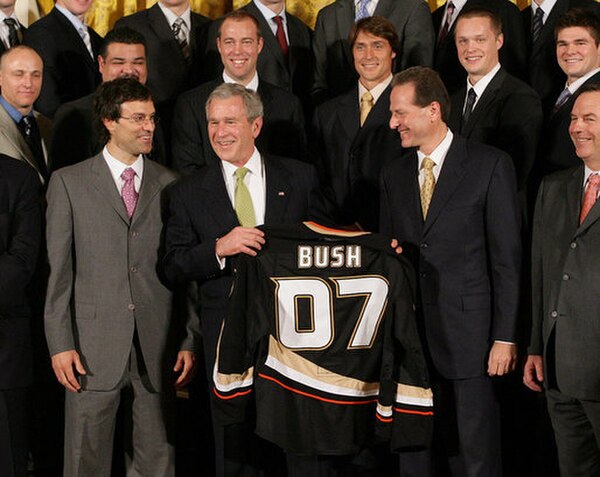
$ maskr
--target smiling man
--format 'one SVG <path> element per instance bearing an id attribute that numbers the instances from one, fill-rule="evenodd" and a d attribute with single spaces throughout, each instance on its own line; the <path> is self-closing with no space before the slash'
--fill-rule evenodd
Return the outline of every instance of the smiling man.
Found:
<path id="1" fill-rule="evenodd" d="M 538 177 L 553 172 L 578 165 L 580 161 L 577 155 L 569 134 L 570 115 L 574 102 L 574 95 L 582 85 L 600 83 L 600 20 L 585 9 L 572 9 L 559 18 L 556 28 L 556 56 L 558 64 L 567 77 L 566 85 L 563 91 L 558 97 L 543 132 L 544 141 L 540 142 L 540 151 L 538 155 L 539 169 Z"/>
<path id="2" fill-rule="evenodd" d="M 263 105 L 258 94 L 238 84 L 224 83 L 216 88 L 207 98 L 205 112 L 207 119 L 207 134 L 218 159 L 175 186 L 172 195 L 166 237 L 165 271 L 169 280 L 177 284 L 197 281 L 199 289 L 199 315 L 201 319 L 207 378 L 211 383 L 219 331 L 226 312 L 237 254 L 255 255 L 264 243 L 264 233 L 254 227 L 263 224 L 292 224 L 307 219 L 317 185 L 316 174 L 313 167 L 295 160 L 268 155 L 259 150 L 255 144 L 263 126 Z M 247 462 L 244 458 L 236 464 L 230 456 L 249 451 L 237 448 L 235 440 L 229 440 L 224 429 L 215 425 L 215 442 L 217 475 L 221 476 L 227 468 L 229 473 L 238 464 L 249 469 Z"/>
<path id="3" fill-rule="evenodd" d="M 216 42 L 224 69 L 221 77 L 206 83 L 183 94 L 178 98 L 175 108 L 172 132 L 172 154 L 174 168 L 185 174 L 193 172 L 207 164 L 218 163 L 218 159 L 211 147 L 204 110 L 207 98 L 216 87 L 223 83 L 235 83 L 257 92 L 262 100 L 265 112 L 262 133 L 256 141 L 261 152 L 300 159 L 305 159 L 306 145 L 302 108 L 299 99 L 290 92 L 262 80 L 257 72 L 257 61 L 264 44 L 258 21 L 251 14 L 244 10 L 237 10 L 225 16 L 221 22 Z"/>
<path id="4" fill-rule="evenodd" d="M 48 157 L 46 151 L 46 143 L 52 126 L 50 121 L 32 108 L 39 95 L 42 87 L 43 65 L 41 58 L 33 49 L 25 46 L 17 46 L 5 51 L 0 58 L 0 152 L 14 158 L 26 162 L 36 170 L 42 182 L 46 181 L 48 177 Z"/>
<path id="5" fill-rule="evenodd" d="M 94 92 L 81 98 L 64 104 L 58 109 L 54 118 L 50 144 L 50 156 L 53 170 L 80 162 L 99 153 L 104 145 L 99 136 L 99 131 L 93 119 L 93 112 Z M 103 82 L 111 81 L 117 78 L 128 77 L 138 80 L 141 84 L 146 84 L 148 75 L 147 70 L 146 43 L 144 37 L 136 31 L 128 27 L 120 27 L 110 31 L 106 36 L 98 56 L 99 71 Z M 152 159 L 164 164 L 167 160 L 162 131 L 159 126 L 154 136 L 155 144 L 152 151 Z"/>
<path id="6" fill-rule="evenodd" d="M 311 144 L 311 158 L 318 166 L 323 187 L 337 209 L 334 214 L 337 224 L 354 225 L 366 230 L 376 231 L 378 227 L 379 205 L 379 172 L 384 161 L 396 158 L 403 152 L 397 134 L 389 129 L 389 103 L 393 66 L 399 50 L 399 40 L 393 25 L 383 17 L 373 16 L 358 21 L 352 31 L 349 39 L 354 59 L 354 68 L 360 77 L 352 90 L 319 106 L 314 113 Z"/>
<path id="7" fill-rule="evenodd" d="M 533 307 L 531 337 L 524 373 L 524 382 L 531 389 L 538 392 L 545 388 L 548 408 L 556 439 L 561 476 L 600 476 L 600 450 L 598 445 L 600 424 L 600 342 L 598 286 L 600 282 L 600 204 L 597 200 L 600 189 L 600 84 L 583 85 L 577 93 L 571 115 L 569 132 L 580 162 L 579 166 L 547 176 L 542 182 L 538 194 L 534 217 L 532 260 Z"/>
<path id="8" fill-rule="evenodd" d="M 438 74 L 428 68 L 414 67 L 394 76 L 390 105 L 390 128 L 399 133 L 403 148 L 415 148 L 399 160 L 387 163 L 381 173 L 381 232 L 398 239 L 405 255 L 411 260 L 418 276 L 417 309 L 429 354 L 437 420 L 434 426 L 434 451 L 413 451 L 400 454 L 400 476 L 434 476 L 433 460 L 449 466 L 453 477 L 502 477 L 500 442 L 500 413 L 491 377 L 505 375 L 514 369 L 516 362 L 516 340 L 521 258 L 521 240 L 515 178 L 511 159 L 500 150 L 462 138 L 448 129 L 449 101 L 448 94 Z"/>
<path id="9" fill-rule="evenodd" d="M 518 189 L 525 200 L 524 191 L 528 176 L 534 161 L 543 120 L 541 102 L 536 92 L 524 82 L 507 73 L 499 62 L 499 52 L 503 46 L 504 39 L 500 17 L 492 11 L 482 6 L 464 8 L 456 21 L 455 30 L 455 39 L 458 58 L 468 77 L 465 86 L 452 96 L 449 125 L 452 130 L 466 138 L 494 146 L 508 153 L 511 157 L 517 173 Z"/>
<path id="10" fill-rule="evenodd" d="M 102 124 L 102 135 L 106 145 L 99 155 L 53 173 L 48 189 L 47 238 L 50 272 L 45 311 L 45 331 L 56 379 L 67 389 L 65 404 L 65 477 L 90 476 L 107 477 L 111 475 L 112 448 L 117 412 L 122 402 L 133 423 L 124 439 L 128 455 L 128 475 L 170 477 L 174 475 L 173 411 L 174 387 L 182 386 L 190 379 L 194 366 L 194 337 L 198 330 L 191 324 L 173 334 L 171 293 L 162 282 L 157 271 L 162 247 L 163 191 L 176 177 L 169 170 L 143 157 L 151 151 L 156 120 L 154 104 L 147 88 L 133 78 L 123 78 L 103 83 L 97 92 L 95 112 Z"/>

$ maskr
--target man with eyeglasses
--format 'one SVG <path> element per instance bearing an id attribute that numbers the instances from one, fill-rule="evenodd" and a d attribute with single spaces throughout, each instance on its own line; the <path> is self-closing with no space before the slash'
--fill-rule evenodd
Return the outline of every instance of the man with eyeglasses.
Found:
<path id="1" fill-rule="evenodd" d="M 174 476 L 173 415 L 174 387 L 184 386 L 191 377 L 195 361 L 193 337 L 197 332 L 187 325 L 180 332 L 171 328 L 172 294 L 162 283 L 157 271 L 160 258 L 164 190 L 175 178 L 173 173 L 143 156 L 151 151 L 156 119 L 154 105 L 148 89 L 135 79 L 121 78 L 101 84 L 95 100 L 95 111 L 102 124 L 102 135 L 106 143 L 101 153 L 81 163 L 61 169 L 53 174 L 48 190 L 47 235 L 48 256 L 51 269 L 46 302 L 45 328 L 54 371 L 59 382 L 67 389 L 65 411 L 65 459 L 64 476 L 110 476 L 115 419 L 121 402 L 125 405 L 126 422 L 132 422 L 124 439 L 127 455 L 128 475 L 170 477 Z"/>

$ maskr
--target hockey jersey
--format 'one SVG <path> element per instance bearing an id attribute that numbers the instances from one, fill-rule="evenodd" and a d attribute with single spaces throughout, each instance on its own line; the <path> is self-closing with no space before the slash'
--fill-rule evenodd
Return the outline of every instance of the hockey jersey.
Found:
<path id="1" fill-rule="evenodd" d="M 431 437 L 433 406 L 426 364 L 416 326 L 414 310 L 414 273 L 408 261 L 394 253 L 387 239 L 375 234 L 327 229 L 312 222 L 294 226 L 264 227 L 266 242 L 257 257 L 241 256 L 237 264 L 232 294 L 219 341 L 214 377 L 217 414 L 224 425 L 243 421 L 252 402 L 256 407 L 256 433 L 288 452 L 305 455 L 341 455 L 355 453 L 381 436 L 391 437 L 393 448 L 427 445 Z"/>

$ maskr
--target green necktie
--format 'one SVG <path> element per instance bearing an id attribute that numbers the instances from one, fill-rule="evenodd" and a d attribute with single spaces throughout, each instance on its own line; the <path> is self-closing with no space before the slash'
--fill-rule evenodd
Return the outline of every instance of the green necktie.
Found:
<path id="1" fill-rule="evenodd" d="M 250 171 L 245 167 L 237 169 L 235 173 L 236 180 L 235 195 L 234 199 L 235 201 L 235 208 L 236 214 L 240 223 L 243 227 L 252 227 L 256 226 L 256 218 L 251 196 L 249 191 L 244 181 L 245 176 Z"/>

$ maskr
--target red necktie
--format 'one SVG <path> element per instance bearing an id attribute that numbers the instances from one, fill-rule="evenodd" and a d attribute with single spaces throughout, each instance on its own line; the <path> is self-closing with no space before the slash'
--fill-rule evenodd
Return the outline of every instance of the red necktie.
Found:
<path id="1" fill-rule="evenodd" d="M 597 172 L 589 176 L 587 185 L 584 196 L 580 217 L 580 225 L 583 223 L 587 215 L 594 205 L 597 199 L 599 186 L 600 186 L 600 176 Z"/>
<path id="2" fill-rule="evenodd" d="M 276 36 L 278 42 L 282 52 L 284 56 L 287 56 L 289 48 L 285 34 L 285 31 L 283 25 L 283 21 L 281 16 L 277 15 L 273 19 L 277 25 Z"/>
<path id="3" fill-rule="evenodd" d="M 455 10 L 455 7 L 451 0 L 449 1 L 446 7 L 446 20 L 439 34 L 438 41 L 438 45 L 443 43 L 449 32 L 451 25 L 453 14 Z"/>

